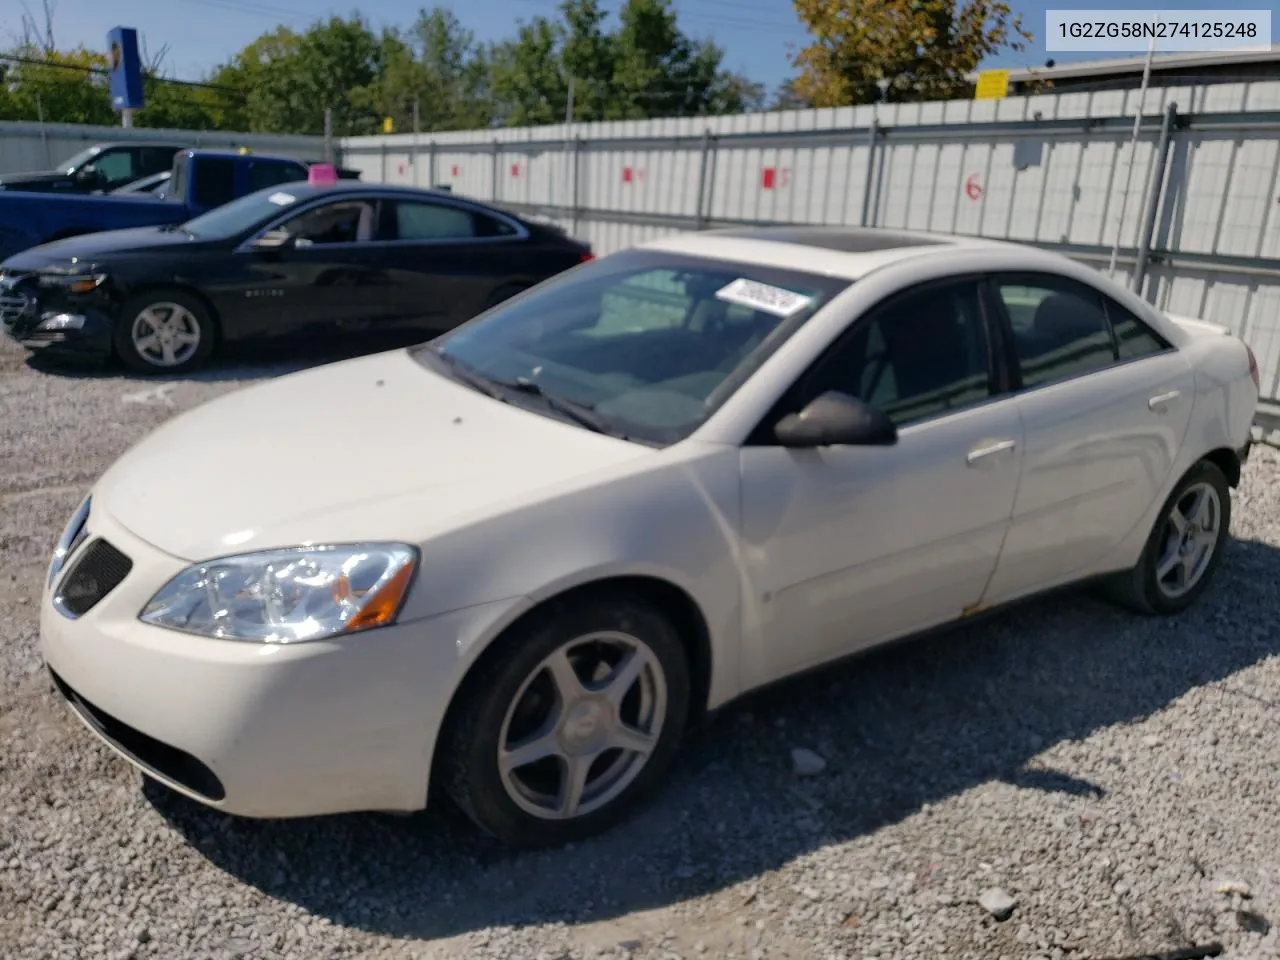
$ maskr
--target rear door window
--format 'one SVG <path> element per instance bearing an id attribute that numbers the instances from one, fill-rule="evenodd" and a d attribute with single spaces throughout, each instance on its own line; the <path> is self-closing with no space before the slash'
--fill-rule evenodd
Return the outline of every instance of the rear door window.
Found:
<path id="1" fill-rule="evenodd" d="M 193 199 L 198 206 L 208 209 L 223 205 L 236 197 L 236 164 L 231 158 L 206 157 L 198 160 L 193 171 L 194 175 L 192 179 Z"/>

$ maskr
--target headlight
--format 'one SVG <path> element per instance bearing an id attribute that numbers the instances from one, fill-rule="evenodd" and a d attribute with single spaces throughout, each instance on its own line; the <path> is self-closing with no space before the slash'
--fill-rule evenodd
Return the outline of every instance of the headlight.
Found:
<path id="1" fill-rule="evenodd" d="M 294 643 L 365 630 L 395 622 L 417 564 L 417 551 L 409 545 L 391 543 L 301 547 L 267 551 L 219 559 L 192 565 L 170 580 L 146 605 L 139 617 L 144 622 L 206 637 L 272 643 Z"/>
<path id="2" fill-rule="evenodd" d="M 74 293 L 87 293 L 92 291 L 102 284 L 106 278 L 106 274 L 72 274 L 46 273 L 40 275 L 38 282 L 41 287 L 54 287 Z"/>

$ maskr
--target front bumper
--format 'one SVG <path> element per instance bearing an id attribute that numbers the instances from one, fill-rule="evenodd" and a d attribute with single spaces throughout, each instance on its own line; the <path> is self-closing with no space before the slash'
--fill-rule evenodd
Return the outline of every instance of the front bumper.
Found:
<path id="1" fill-rule="evenodd" d="M 77 329 L 63 329 L 49 330 L 39 329 L 40 317 L 11 320 L 0 317 L 0 333 L 30 350 L 79 356 L 96 359 L 107 359 L 112 353 L 113 318 L 101 309 L 89 308 L 75 311 L 77 315 L 83 318 L 83 326 Z"/>
<path id="2" fill-rule="evenodd" d="M 17 279 L 6 277 L 0 284 L 0 333 L 29 349 L 79 355 L 104 359 L 112 353 L 112 336 L 115 320 L 111 301 L 103 295 L 65 296 L 38 290 L 32 279 L 19 275 Z"/>
<path id="3" fill-rule="evenodd" d="M 95 503 L 89 522 L 90 536 L 67 561 L 56 587 L 96 538 L 104 538 L 134 563 L 120 585 L 75 620 L 56 609 L 47 590 L 41 609 L 41 647 L 56 685 L 88 728 L 147 775 L 198 801 L 230 813 L 258 817 L 293 817 L 365 810 L 413 811 L 425 807 L 433 748 L 449 699 L 465 668 L 463 654 L 474 635 L 503 614 L 509 604 L 493 604 L 333 640 L 290 645 L 270 645 L 200 638 L 140 623 L 136 616 L 156 589 L 187 564 L 130 535 Z"/>

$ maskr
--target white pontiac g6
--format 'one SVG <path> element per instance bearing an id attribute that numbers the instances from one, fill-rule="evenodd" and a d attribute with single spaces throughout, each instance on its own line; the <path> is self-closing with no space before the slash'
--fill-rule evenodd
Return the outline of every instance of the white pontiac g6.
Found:
<path id="1" fill-rule="evenodd" d="M 559 844 L 604 828 L 658 784 L 686 728 L 752 687 L 1060 585 L 1093 580 L 1138 612 L 1175 615 L 1204 592 L 1222 555 L 1258 395 L 1258 368 L 1246 344 L 1210 322 L 1168 316 L 1085 265 L 1014 244 L 875 230 L 799 227 L 722 231 L 669 238 L 585 264 L 542 284 L 429 343 L 309 370 L 242 390 L 174 418 L 124 455 L 97 481 L 57 545 L 41 610 L 41 647 L 54 683 L 88 727 L 144 773 L 211 807 L 258 818 L 424 808 L 434 783 L 489 833 L 515 844 Z"/>

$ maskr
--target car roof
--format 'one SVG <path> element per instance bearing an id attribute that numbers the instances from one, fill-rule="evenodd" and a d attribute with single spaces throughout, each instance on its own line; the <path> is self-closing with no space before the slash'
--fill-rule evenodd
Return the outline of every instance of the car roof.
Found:
<path id="1" fill-rule="evenodd" d="M 856 280 L 876 269 L 904 259 L 942 252 L 947 249 L 976 249 L 1009 248 L 1008 243 L 980 238 L 891 229 L 841 226 L 781 226 L 740 227 L 678 234 L 645 243 L 644 248 L 684 254 L 780 267 Z"/>
<path id="2" fill-rule="evenodd" d="M 296 163 L 306 167 L 307 162 L 292 156 L 267 153 L 259 153 L 252 151 L 242 152 L 238 149 L 226 149 L 195 147 L 180 147 L 177 152 L 192 156 L 202 156 L 236 158 L 245 158 L 251 160 L 267 160 Z M 173 146 L 170 144 L 142 144 L 149 146 Z"/>
<path id="3" fill-rule="evenodd" d="M 520 215 L 498 206 L 447 191 L 427 188 L 347 180 L 341 180 L 335 183 L 313 184 L 303 181 L 280 183 L 275 189 L 295 195 L 298 200 L 308 200 L 316 197 L 349 194 L 416 197 L 431 197 L 455 202 L 478 208 L 492 210 L 512 219 L 525 220 Z"/>

